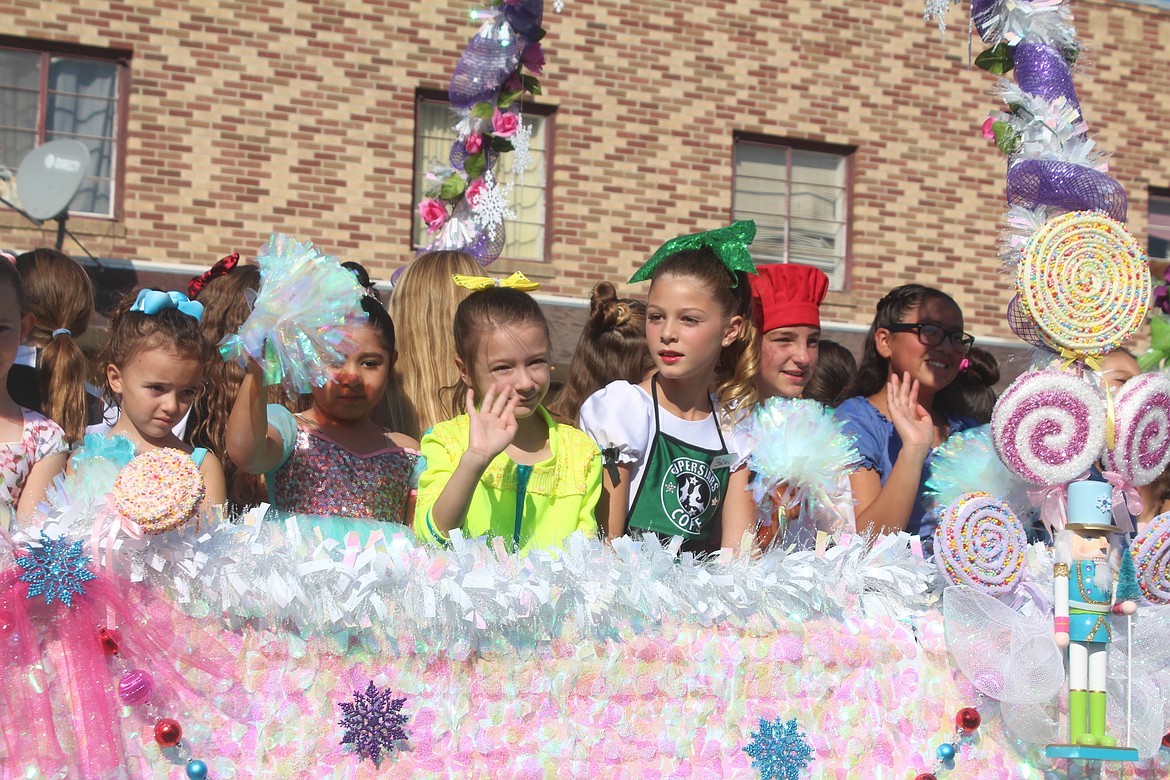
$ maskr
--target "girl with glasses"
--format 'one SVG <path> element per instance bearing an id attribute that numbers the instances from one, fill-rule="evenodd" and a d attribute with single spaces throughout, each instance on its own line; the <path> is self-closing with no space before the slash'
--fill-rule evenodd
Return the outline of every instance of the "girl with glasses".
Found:
<path id="1" fill-rule="evenodd" d="M 837 410 L 837 417 L 845 422 L 846 432 L 853 434 L 864 465 L 850 477 L 859 530 L 886 533 L 904 530 L 930 540 L 937 522 L 926 516 L 922 495 L 923 486 L 929 477 L 932 451 L 953 434 L 976 425 L 975 421 L 954 414 L 946 392 L 966 365 L 966 355 L 975 339 L 963 331 L 963 315 L 956 301 L 941 291 L 914 283 L 891 290 L 877 305 L 876 315 L 867 336 L 862 359 L 848 398 Z"/>

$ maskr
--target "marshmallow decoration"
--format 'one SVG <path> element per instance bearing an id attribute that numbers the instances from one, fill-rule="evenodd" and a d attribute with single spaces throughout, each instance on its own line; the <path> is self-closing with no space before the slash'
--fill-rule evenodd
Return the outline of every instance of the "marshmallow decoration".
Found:
<path id="1" fill-rule="evenodd" d="M 1138 582 L 1144 595 L 1151 603 L 1161 605 L 1170 604 L 1170 563 L 1167 559 L 1170 553 L 1170 512 L 1156 517 L 1133 541 L 1130 548 L 1133 555 Z"/>
<path id="2" fill-rule="evenodd" d="M 1024 479 L 1036 485 L 1059 485 L 1071 482 L 1089 470 L 1105 444 L 1106 413 L 1104 400 L 1093 386 L 1070 372 L 1051 370 L 1025 372 L 1013 382 L 996 403 L 991 423 L 993 442 L 997 452 L 1006 466 Z"/>
<path id="3" fill-rule="evenodd" d="M 1055 351 L 1065 350 L 1081 357 L 1104 354 L 1121 345 L 1135 332 L 1142 322 L 1149 306 L 1151 287 L 1145 254 L 1123 224 L 1097 210 L 1064 213 L 1050 220 L 1028 241 L 1017 269 L 1016 286 L 1021 308 L 1035 324 L 1045 342 Z"/>
<path id="4" fill-rule="evenodd" d="M 985 492 L 970 492 L 962 495 L 947 507 L 941 516 L 935 539 L 935 562 L 942 577 L 952 585 L 965 585 L 996 596 L 1010 592 L 1018 583 L 1024 568 L 1024 558 L 1028 545 L 1024 527 L 1005 501 Z"/>
<path id="5" fill-rule="evenodd" d="M 194 516 L 205 493 L 205 485 L 198 467 L 187 454 L 172 448 L 162 448 L 138 455 L 121 471 L 114 483 L 111 499 L 113 506 L 120 514 L 136 523 L 146 534 L 160 534 L 180 527 Z"/>
<path id="6" fill-rule="evenodd" d="M 1104 451 L 1104 460 L 1108 470 L 1119 473 L 1126 482 L 1135 485 L 1146 485 L 1154 481 L 1170 464 L 1170 377 L 1160 373 L 1146 373 L 1129 380 L 1117 395 L 1115 406 L 1115 449 Z"/>

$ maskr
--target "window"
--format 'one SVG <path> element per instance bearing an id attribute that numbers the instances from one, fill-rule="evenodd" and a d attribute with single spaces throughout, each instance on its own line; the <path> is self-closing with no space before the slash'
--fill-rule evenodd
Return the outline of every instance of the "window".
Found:
<path id="1" fill-rule="evenodd" d="M 123 114 L 127 53 L 96 50 L 94 54 L 24 48 L 0 38 L 0 164 L 15 173 L 26 154 L 40 144 L 63 138 L 77 139 L 90 149 L 90 163 L 86 177 L 69 210 L 69 214 L 115 218 L 118 175 L 118 148 L 125 124 Z"/>
<path id="2" fill-rule="evenodd" d="M 501 258 L 544 261 L 546 242 L 548 171 L 548 149 L 552 120 L 549 107 L 526 104 L 523 110 L 523 123 L 533 125 L 530 146 L 531 163 L 521 176 L 511 173 L 512 153 L 503 154 L 493 169 L 498 182 L 513 185 L 509 199 L 512 210 L 517 214 L 517 220 L 505 222 L 505 244 Z M 425 174 L 434 165 L 447 163 L 456 134 L 453 128 L 458 120 L 445 101 L 438 96 L 420 96 L 417 106 L 414 204 L 421 202 L 426 183 Z M 415 212 L 413 220 L 412 239 L 416 248 L 427 244 L 429 240 L 425 225 Z"/>
<path id="3" fill-rule="evenodd" d="M 849 173 L 852 149 L 801 148 L 784 142 L 736 136 L 735 140 L 733 212 L 735 220 L 750 219 L 757 223 L 757 235 L 750 249 L 757 263 L 800 263 L 818 267 L 829 276 L 831 289 L 843 289 L 848 248 Z"/>
<path id="4" fill-rule="evenodd" d="M 1148 240 L 1148 256 L 1150 260 L 1165 262 L 1170 261 L 1170 190 L 1161 190 L 1151 189 L 1149 197 Z"/>

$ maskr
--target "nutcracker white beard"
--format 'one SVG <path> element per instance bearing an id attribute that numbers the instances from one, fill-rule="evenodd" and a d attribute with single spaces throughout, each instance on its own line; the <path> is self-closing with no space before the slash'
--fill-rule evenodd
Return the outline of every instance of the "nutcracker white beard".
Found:
<path id="1" fill-rule="evenodd" d="M 1114 584 L 1120 569 L 1120 540 L 1114 535 L 1110 536 L 1110 548 L 1107 558 L 1108 567 L 1096 567 L 1094 574 L 1094 584 L 1104 592 L 1112 593 Z M 1077 533 L 1068 529 L 1057 532 L 1053 545 L 1053 554 L 1055 562 L 1062 562 L 1071 565 L 1075 563 L 1072 552 L 1072 542 Z"/>

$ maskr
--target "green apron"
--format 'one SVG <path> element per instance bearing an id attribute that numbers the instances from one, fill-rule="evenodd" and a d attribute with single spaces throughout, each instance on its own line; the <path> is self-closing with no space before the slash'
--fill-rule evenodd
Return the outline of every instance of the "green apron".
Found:
<path id="1" fill-rule="evenodd" d="M 713 408 L 711 417 L 720 441 L 720 450 L 710 450 L 698 447 L 661 432 L 657 391 L 657 375 L 653 375 L 651 385 L 654 413 L 654 433 L 642 473 L 642 479 L 626 518 L 627 530 L 638 529 L 704 543 L 709 537 L 726 494 L 732 458 L 729 454 Z"/>

